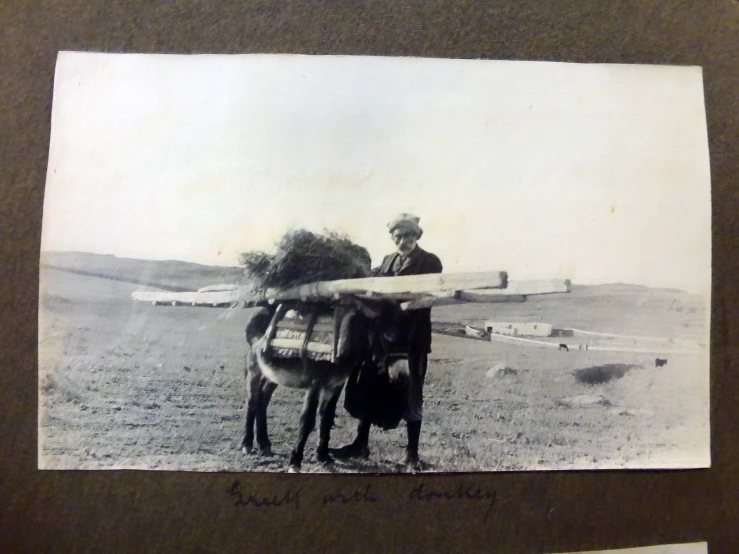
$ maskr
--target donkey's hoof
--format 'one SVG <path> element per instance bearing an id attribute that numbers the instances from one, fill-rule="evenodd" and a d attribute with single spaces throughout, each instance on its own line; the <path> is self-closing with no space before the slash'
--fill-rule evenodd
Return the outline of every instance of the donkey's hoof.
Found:
<path id="1" fill-rule="evenodd" d="M 303 459 L 303 455 L 295 452 L 293 452 L 290 457 L 289 464 L 289 468 L 288 472 L 292 473 L 296 473 L 300 472 L 300 467 L 301 469 Z"/>
<path id="2" fill-rule="evenodd" d="M 271 448 L 271 444 L 266 446 L 262 447 L 259 448 L 259 453 L 261 456 L 270 457 L 274 454 Z"/>

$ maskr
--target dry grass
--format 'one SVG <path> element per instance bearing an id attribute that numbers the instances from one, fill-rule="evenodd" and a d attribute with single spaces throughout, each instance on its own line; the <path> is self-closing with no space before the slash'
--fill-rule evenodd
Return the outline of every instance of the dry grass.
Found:
<path id="1" fill-rule="evenodd" d="M 319 234 L 301 229 L 285 233 L 275 245 L 275 252 L 271 254 L 259 251 L 254 251 L 241 254 L 240 262 L 245 268 L 246 279 L 258 289 L 273 287 L 288 288 L 316 281 L 366 277 L 371 273 L 371 260 L 368 250 L 354 243 L 346 236 L 330 231 Z"/>

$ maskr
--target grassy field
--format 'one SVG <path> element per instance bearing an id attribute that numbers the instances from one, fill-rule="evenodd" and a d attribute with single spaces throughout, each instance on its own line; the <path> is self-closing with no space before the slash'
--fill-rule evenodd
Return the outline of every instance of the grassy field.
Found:
<path id="1" fill-rule="evenodd" d="M 272 399 L 269 422 L 275 456 L 267 458 L 242 455 L 238 448 L 243 434 L 245 397 L 243 329 L 253 311 L 182 307 L 158 307 L 130 301 L 130 293 L 141 286 L 45 269 L 41 273 L 39 357 L 39 467 L 51 469 L 91 469 L 124 468 L 214 471 L 284 471 L 297 430 L 303 391 L 279 388 Z M 611 352 L 569 352 L 474 340 L 435 334 L 425 392 L 425 417 L 420 452 L 432 471 L 624 468 L 654 468 L 700 466 L 709 463 L 708 354 L 671 356 L 666 367 L 654 368 L 654 355 Z M 577 287 L 571 295 L 532 299 L 522 305 L 470 305 L 434 309 L 434 320 L 480 326 L 484 320 L 539 321 L 597 331 L 706 340 L 706 308 L 698 298 L 684 293 L 626 286 Z M 370 460 L 323 467 L 314 463 L 315 434 L 309 439 L 305 472 L 397 472 L 405 443 L 405 428 L 390 431 L 372 430 Z M 331 443 L 339 445 L 352 439 L 356 424 L 341 407 L 341 399 Z M 223 282 L 223 275 L 202 273 L 198 286 Z M 182 282 L 197 284 L 187 267 L 181 265 Z M 164 279 L 167 275 L 149 263 L 149 276 Z M 514 372 L 488 371 L 495 365 L 509 366 Z M 134 262 L 125 271 L 137 273 Z"/>

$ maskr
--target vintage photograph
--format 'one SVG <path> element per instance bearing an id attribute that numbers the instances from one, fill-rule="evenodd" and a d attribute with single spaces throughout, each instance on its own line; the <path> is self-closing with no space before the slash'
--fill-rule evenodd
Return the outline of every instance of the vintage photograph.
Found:
<path id="1" fill-rule="evenodd" d="M 696 67 L 341 56 L 116 54 L 60 52 L 56 68 L 40 259 L 38 468 L 331 473 L 371 473 L 700 468 L 710 466 L 709 388 L 711 277 L 711 185 L 702 71 Z"/>

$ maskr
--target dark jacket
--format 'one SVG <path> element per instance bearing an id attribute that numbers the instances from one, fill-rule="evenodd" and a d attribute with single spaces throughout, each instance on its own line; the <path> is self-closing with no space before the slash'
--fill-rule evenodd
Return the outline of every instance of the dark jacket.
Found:
<path id="1" fill-rule="evenodd" d="M 400 386 L 389 384 L 387 372 L 380 372 L 375 362 L 369 359 L 353 373 L 347 383 L 345 393 L 345 407 L 351 416 L 361 420 L 369 420 L 375 425 L 385 429 L 395 429 L 398 425 L 409 404 L 408 384 Z M 426 357 L 431 345 L 431 333 L 430 308 L 397 313 L 394 309 L 392 317 L 397 317 L 392 326 L 399 336 L 404 337 L 404 346 L 408 351 L 410 371 L 425 371 Z M 438 257 L 421 249 L 418 245 L 399 268 L 394 266 L 399 254 L 395 253 L 385 257 L 381 266 L 372 271 L 375 276 L 396 276 L 438 273 L 442 272 L 442 264 Z"/>
<path id="2" fill-rule="evenodd" d="M 422 249 L 417 246 L 408 256 L 398 271 L 394 272 L 392 268 L 395 261 L 400 255 L 398 252 L 385 256 L 381 266 L 372 271 L 377 275 L 388 276 L 416 275 L 442 273 L 442 264 L 440 260 L 437 256 Z"/>
<path id="3" fill-rule="evenodd" d="M 442 263 L 437 256 L 417 246 L 399 268 L 396 263 L 400 255 L 396 252 L 385 257 L 380 267 L 375 269 L 373 273 L 378 276 L 398 276 L 432 274 L 442 272 Z M 408 347 L 412 353 L 427 353 L 431 351 L 431 309 L 419 309 L 402 313 L 401 327 L 408 338 Z"/>

